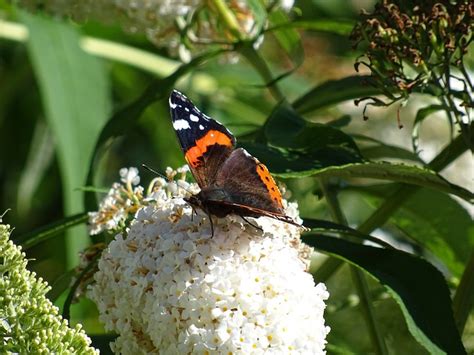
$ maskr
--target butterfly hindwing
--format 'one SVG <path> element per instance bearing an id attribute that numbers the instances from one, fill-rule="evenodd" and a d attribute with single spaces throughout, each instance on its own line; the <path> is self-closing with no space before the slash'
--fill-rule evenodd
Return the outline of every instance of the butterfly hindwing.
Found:
<path id="1" fill-rule="evenodd" d="M 261 163 L 242 148 L 238 148 L 233 151 L 217 174 L 216 185 L 225 189 L 230 196 L 233 203 L 247 206 L 274 213 L 283 213 L 282 199 L 281 194 L 273 179 L 265 165 Z"/>
<path id="2" fill-rule="evenodd" d="M 235 137 L 220 123 L 201 112 L 192 102 L 179 92 L 174 90 L 170 97 L 169 103 L 171 112 L 173 127 L 177 134 L 182 149 L 185 154 L 185 158 L 196 180 L 202 189 L 214 183 L 218 171 L 227 158 L 232 152 L 235 146 Z"/>

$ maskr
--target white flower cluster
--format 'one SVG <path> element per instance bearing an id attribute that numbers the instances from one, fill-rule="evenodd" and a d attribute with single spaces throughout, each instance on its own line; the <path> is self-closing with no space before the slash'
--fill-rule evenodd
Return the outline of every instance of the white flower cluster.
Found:
<path id="1" fill-rule="evenodd" d="M 91 20 L 96 20 L 107 23 L 119 23 L 128 32 L 145 34 L 151 42 L 158 46 L 164 46 L 176 50 L 179 46 L 180 53 L 188 51 L 180 44 L 182 35 L 188 36 L 188 42 L 197 45 L 215 41 L 222 42 L 235 40 L 232 31 L 228 28 L 228 24 L 222 22 L 223 15 L 218 11 L 222 11 L 221 1 L 195 0 L 16 0 L 18 5 L 31 9 L 43 9 L 52 14 L 63 16 L 69 16 L 78 21 Z M 225 6 L 235 19 L 243 36 L 255 36 L 256 15 L 246 0 L 233 0 L 224 2 Z M 265 7 L 272 3 L 271 9 L 281 8 L 288 12 L 292 7 L 294 0 L 282 0 L 273 2 L 262 0 L 260 6 Z"/>
<path id="2" fill-rule="evenodd" d="M 100 317 L 107 330 L 116 332 L 119 336 L 112 345 L 114 352 L 126 354 L 154 353 L 167 354 L 211 354 L 215 353 L 230 354 L 244 353 L 261 354 L 323 354 L 329 328 L 325 326 L 323 314 L 328 293 L 324 284 L 315 285 L 312 276 L 306 272 L 307 264 L 300 257 L 309 251 L 299 246 L 299 228 L 264 216 L 252 221 L 263 229 L 258 230 L 237 217 L 214 218 L 214 234 L 212 238 L 209 219 L 200 213 L 196 215 L 182 198 L 186 192 L 163 180 L 161 186 L 150 195 L 156 202 L 140 209 L 129 227 L 111 242 L 100 258 L 94 284 L 89 289 L 89 296 L 98 306 Z M 296 219 L 298 212 L 295 204 L 289 204 L 285 213 Z M 196 184 L 188 184 L 185 189 L 196 189 Z M 169 189 L 174 189 L 175 196 L 170 196 Z"/>
<path id="3" fill-rule="evenodd" d="M 49 285 L 35 274 L 27 269 L 27 261 L 25 253 L 9 239 L 11 230 L 9 226 L 0 224 L 0 354 L 98 354 L 98 351 L 90 346 L 91 341 L 79 324 L 74 327 L 69 327 L 68 321 L 61 317 L 58 310 L 45 295 L 50 289 Z"/>
<path id="4" fill-rule="evenodd" d="M 143 198 L 143 187 L 137 186 L 140 181 L 137 168 L 122 168 L 120 171 L 121 180 L 123 184 L 118 183 L 114 183 L 106 196 L 101 202 L 97 212 L 89 212 L 89 235 L 95 235 L 105 231 L 118 229 L 125 221 L 129 214 L 133 214 L 141 205 Z"/>

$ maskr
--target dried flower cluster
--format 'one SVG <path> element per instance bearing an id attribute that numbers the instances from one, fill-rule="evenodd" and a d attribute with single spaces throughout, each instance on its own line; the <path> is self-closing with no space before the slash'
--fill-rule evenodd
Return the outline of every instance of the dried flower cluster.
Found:
<path id="1" fill-rule="evenodd" d="M 151 42 L 158 46 L 168 47 L 174 50 L 178 50 L 182 57 L 189 58 L 190 51 L 196 51 L 204 45 L 213 44 L 229 44 L 243 38 L 253 38 L 258 36 L 265 22 L 261 14 L 279 8 L 289 10 L 293 5 L 293 1 L 283 0 L 276 1 L 262 0 L 251 3 L 241 0 L 233 0 L 229 1 L 217 0 L 206 1 L 200 0 L 74 0 L 67 1 L 61 0 L 17 0 L 18 5 L 34 10 L 41 9 L 55 15 L 68 16 L 78 21 L 95 20 L 106 23 L 119 23 L 128 32 L 145 34 Z"/>
<path id="2" fill-rule="evenodd" d="M 9 240 L 10 230 L 8 225 L 0 224 L 0 354 L 7 354 L 13 353 L 20 354 L 32 354 L 49 353 L 64 354 L 68 353 L 87 354 L 98 354 L 98 351 L 89 346 L 91 342 L 79 324 L 73 328 L 69 328 L 67 320 L 62 319 L 58 313 L 58 309 L 45 296 L 50 288 L 41 278 L 37 279 L 35 274 L 26 269 L 27 263 L 25 254 L 21 252 L 21 248 L 15 245 Z"/>
<path id="3" fill-rule="evenodd" d="M 410 92 L 416 88 L 431 91 L 436 96 L 443 93 L 443 88 L 449 89 L 450 82 L 454 79 L 462 81 L 465 88 L 473 88 L 468 76 L 463 79 L 465 72 L 463 59 L 473 38 L 474 18 L 474 4 L 467 0 L 452 1 L 420 0 L 412 1 L 390 0 L 384 0 L 376 5 L 373 13 L 363 13 L 360 23 L 353 29 L 352 38 L 356 46 L 363 47 L 369 63 L 361 60 L 356 63 L 356 70 L 360 64 L 366 65 L 371 71 L 376 84 L 387 97 L 393 102 L 406 98 Z M 460 72 L 461 78 L 456 78 L 450 71 Z M 470 97 L 464 99 L 467 104 L 473 106 Z M 442 89 L 436 92 L 436 88 Z"/>
<path id="4" fill-rule="evenodd" d="M 103 253 L 98 264 L 99 270 L 94 277 L 95 281 L 89 289 L 89 296 L 98 306 L 101 320 L 107 329 L 116 332 L 119 336 L 112 345 L 114 352 L 134 354 L 159 352 L 163 354 L 190 353 L 268 353 L 323 354 L 329 329 L 324 323 L 323 313 L 328 295 L 324 284 L 315 285 L 312 276 L 307 272 L 309 249 L 300 245 L 298 228 L 273 219 L 262 217 L 252 221 L 263 230 L 258 230 L 234 215 L 214 220 L 215 233 L 212 238 L 208 217 L 201 213 L 194 214 L 192 209 L 183 199 L 189 191 L 197 190 L 196 183 L 177 188 L 175 183 L 162 180 L 147 197 L 154 202 L 138 210 L 129 227 L 118 234 Z M 285 202 L 287 215 L 299 219 L 296 204 Z"/>

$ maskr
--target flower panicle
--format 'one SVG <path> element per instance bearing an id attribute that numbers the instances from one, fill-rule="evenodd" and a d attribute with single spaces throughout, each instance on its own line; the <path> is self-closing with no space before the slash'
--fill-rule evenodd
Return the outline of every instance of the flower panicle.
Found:
<path id="1" fill-rule="evenodd" d="M 185 184 L 187 190 L 176 188 L 175 178 L 181 173 L 179 181 L 184 182 L 186 171 L 167 169 L 168 179 L 161 179 L 153 193 L 153 203 L 140 207 L 127 229 L 118 234 L 103 252 L 99 260 L 93 283 L 89 286 L 88 295 L 97 305 L 105 328 L 119 335 L 112 345 L 113 352 L 122 353 L 160 352 L 165 353 L 257 353 L 266 351 L 323 354 L 329 329 L 325 324 L 323 314 L 328 293 L 324 284 L 316 284 L 307 271 L 311 249 L 301 244 L 298 228 L 267 217 L 256 218 L 253 222 L 259 229 L 232 215 L 214 219 L 214 235 L 211 234 L 208 216 L 202 213 L 194 214 L 192 208 L 183 199 L 189 191 L 198 190 L 197 184 Z M 297 204 L 284 201 L 287 215 L 298 220 Z"/>
<path id="2" fill-rule="evenodd" d="M 15 245 L 10 239 L 10 229 L 8 225 L 0 224 L 0 335 L 0 353 L 67 353 L 98 354 L 99 352 L 90 346 L 91 342 L 79 324 L 72 328 L 68 326 L 68 321 L 60 317 L 58 309 L 45 296 L 51 287 L 33 272 L 26 269 L 27 263 L 25 254 L 21 251 L 21 247 Z"/>

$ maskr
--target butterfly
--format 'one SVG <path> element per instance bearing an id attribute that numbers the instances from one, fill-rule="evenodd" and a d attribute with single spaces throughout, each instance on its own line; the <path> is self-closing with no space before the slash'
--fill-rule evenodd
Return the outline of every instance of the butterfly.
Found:
<path id="1" fill-rule="evenodd" d="M 303 227 L 284 213 L 281 194 L 274 180 L 266 166 L 242 148 L 236 148 L 236 139 L 231 132 L 220 123 L 203 113 L 183 94 L 175 90 L 170 94 L 169 103 L 173 127 L 177 135 L 186 160 L 192 173 L 200 188 L 200 192 L 185 199 L 190 205 L 201 209 L 209 216 L 225 217 L 230 214 L 238 215 L 251 224 L 245 217 L 256 217 L 267 216 L 291 224 Z M 213 229 L 212 218 L 209 218 L 211 222 L 211 232 L 213 236 Z"/>

